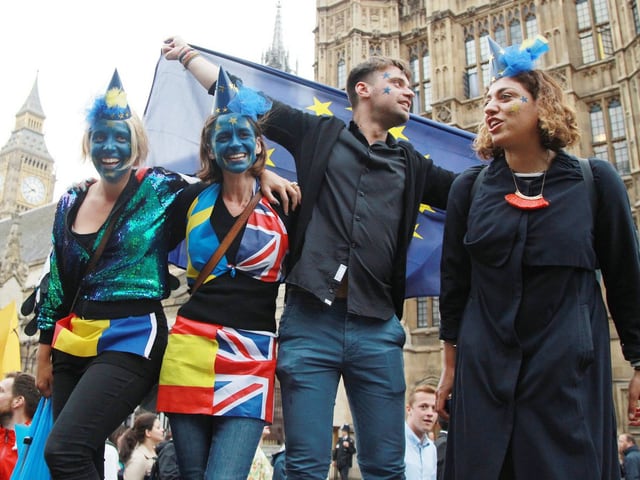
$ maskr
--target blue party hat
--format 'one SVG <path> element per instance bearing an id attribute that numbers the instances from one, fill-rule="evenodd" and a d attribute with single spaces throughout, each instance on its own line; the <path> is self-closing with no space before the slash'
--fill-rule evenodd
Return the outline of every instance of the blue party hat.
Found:
<path id="1" fill-rule="evenodd" d="M 514 45 L 504 48 L 500 46 L 491 38 L 487 37 L 489 48 L 491 53 L 490 60 L 492 76 L 492 82 L 502 77 L 511 77 L 523 72 L 527 72 L 533 70 L 535 61 L 544 53 L 549 50 L 548 42 L 543 36 L 539 35 L 534 38 L 526 40 L 519 45 Z"/>
<path id="2" fill-rule="evenodd" d="M 97 98 L 87 115 L 88 124 L 93 124 L 97 119 L 110 120 L 126 120 L 132 116 L 130 108 L 128 104 L 127 97 L 122 85 L 117 69 L 115 69 L 110 83 L 104 95 Z"/>
<path id="3" fill-rule="evenodd" d="M 256 120 L 258 116 L 267 112 L 272 107 L 272 102 L 262 94 L 252 89 L 243 86 L 241 81 L 238 78 L 237 83 L 233 83 L 224 69 L 220 66 L 216 87 L 213 106 L 212 113 L 219 115 L 229 113 L 235 113 L 248 116 Z"/>

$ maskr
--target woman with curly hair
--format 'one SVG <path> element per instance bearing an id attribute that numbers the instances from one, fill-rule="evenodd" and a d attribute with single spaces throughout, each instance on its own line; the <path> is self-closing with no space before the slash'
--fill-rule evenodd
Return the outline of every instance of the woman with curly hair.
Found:
<path id="1" fill-rule="evenodd" d="M 470 168 L 456 179 L 450 192 L 443 245 L 440 338 L 444 343 L 443 370 L 438 388 L 437 411 L 450 419 L 444 479 L 549 479 L 570 478 L 619 479 L 616 442 L 616 423 L 612 397 L 609 324 L 598 275 L 600 269 L 607 289 L 607 304 L 621 340 L 623 355 L 635 366 L 640 364 L 640 274 L 637 239 L 625 186 L 608 161 L 579 159 L 563 150 L 579 139 L 576 118 L 557 83 L 548 74 L 533 68 L 533 61 L 549 47 L 540 36 L 535 41 L 502 49 L 491 40 L 494 80 L 485 96 L 484 119 L 474 145 L 479 157 L 492 160 L 488 166 Z M 629 385 L 630 412 L 634 411 L 640 390 L 640 374 L 636 371 Z"/>

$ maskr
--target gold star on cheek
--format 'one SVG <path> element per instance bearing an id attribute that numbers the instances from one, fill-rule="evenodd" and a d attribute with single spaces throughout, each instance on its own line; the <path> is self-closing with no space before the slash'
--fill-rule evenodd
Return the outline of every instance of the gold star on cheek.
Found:
<path id="1" fill-rule="evenodd" d="M 417 233 L 417 229 L 419 225 L 417 222 L 414 228 L 413 238 L 423 239 L 423 237 L 419 234 Z"/>
<path id="2" fill-rule="evenodd" d="M 511 108 L 510 110 L 515 113 L 517 113 L 520 109 L 520 105 L 518 104 L 514 104 Z"/>
<path id="3" fill-rule="evenodd" d="M 274 162 L 271 159 L 271 157 L 273 153 L 275 150 L 275 148 L 269 148 L 271 149 L 267 149 L 267 153 L 266 164 L 268 166 L 274 167 L 276 166 Z"/>
<path id="4" fill-rule="evenodd" d="M 389 128 L 389 133 L 397 140 L 401 139 L 402 140 L 410 140 L 403 133 L 405 126 L 400 126 L 398 127 L 394 127 L 390 129 Z"/>
<path id="5" fill-rule="evenodd" d="M 313 101 L 314 99 L 314 104 L 306 108 L 314 112 L 317 116 L 326 115 L 333 116 L 333 114 L 329 108 L 332 102 L 321 102 L 314 96 Z"/>

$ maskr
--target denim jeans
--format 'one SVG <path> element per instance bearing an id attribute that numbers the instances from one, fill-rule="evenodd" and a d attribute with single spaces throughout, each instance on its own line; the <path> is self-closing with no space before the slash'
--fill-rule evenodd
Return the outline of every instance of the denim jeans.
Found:
<path id="1" fill-rule="evenodd" d="M 396 316 L 386 321 L 347 313 L 346 301 L 338 300 L 328 307 L 308 293 L 292 292 L 288 297 L 286 306 L 279 325 L 279 348 L 277 372 L 281 386 L 286 443 L 287 479 L 326 479 L 331 461 L 333 413 L 338 384 L 342 376 L 354 421 L 359 466 L 364 479 L 404 479 L 404 442 L 405 386 L 402 349 L 405 339 L 404 330 Z"/>
<path id="2" fill-rule="evenodd" d="M 180 473 L 183 480 L 246 480 L 265 425 L 264 421 L 260 419 L 240 417 L 230 417 L 169 413 L 168 415 L 174 441 Z"/>
<path id="3" fill-rule="evenodd" d="M 158 333 L 149 359 L 129 353 L 107 351 L 95 357 L 77 357 L 55 350 L 53 352 L 53 381 L 52 406 L 55 423 L 46 443 L 44 455 L 54 480 L 97 480 L 103 478 L 105 440 L 128 416 L 157 382 L 162 358 L 167 340 L 166 321 L 163 314 L 159 323 Z"/>

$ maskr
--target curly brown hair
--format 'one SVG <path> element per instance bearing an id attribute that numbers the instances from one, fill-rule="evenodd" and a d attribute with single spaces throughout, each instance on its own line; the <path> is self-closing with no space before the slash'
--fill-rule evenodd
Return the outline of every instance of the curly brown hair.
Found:
<path id="1" fill-rule="evenodd" d="M 200 145 L 200 169 L 196 174 L 198 178 L 207 183 L 222 182 L 222 170 L 215 160 L 210 141 L 212 133 L 215 127 L 219 114 L 212 114 L 206 120 L 201 132 Z M 266 143 L 262 137 L 262 129 L 259 123 L 248 116 L 246 117 L 251 125 L 256 136 L 256 142 L 261 145 L 261 152 L 257 155 L 255 163 L 247 171 L 257 178 L 263 171 L 266 165 L 267 155 Z M 265 121 L 266 117 L 262 117 L 261 121 Z"/>
<path id="2" fill-rule="evenodd" d="M 573 144 L 580 138 L 575 111 L 568 105 L 563 91 L 559 84 L 548 74 L 540 70 L 533 70 L 510 77 L 519 83 L 530 93 L 536 102 L 539 113 L 538 128 L 540 135 L 542 146 L 556 152 L 565 147 Z M 479 157 L 485 159 L 495 158 L 503 155 L 503 148 L 494 146 L 486 124 L 481 122 L 477 135 L 473 143 L 473 147 Z"/>

